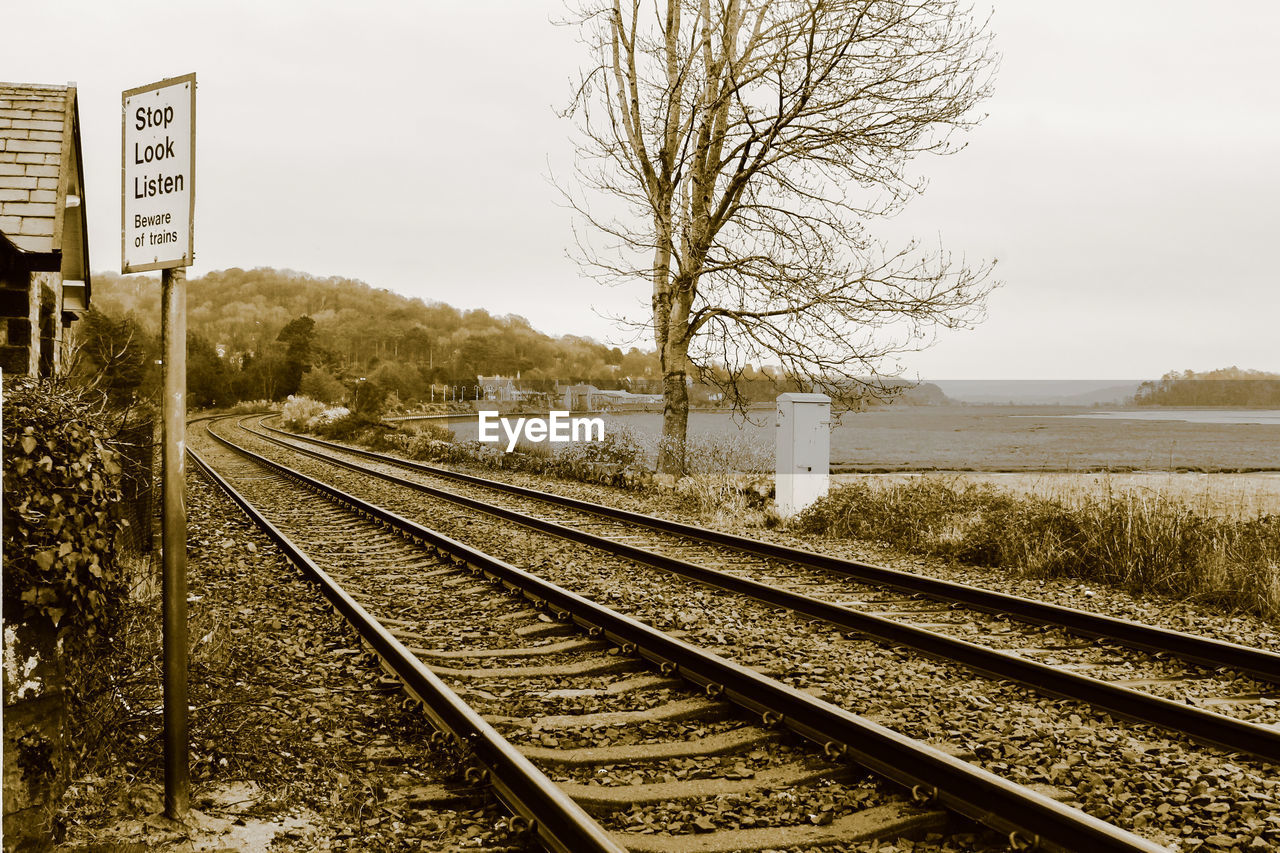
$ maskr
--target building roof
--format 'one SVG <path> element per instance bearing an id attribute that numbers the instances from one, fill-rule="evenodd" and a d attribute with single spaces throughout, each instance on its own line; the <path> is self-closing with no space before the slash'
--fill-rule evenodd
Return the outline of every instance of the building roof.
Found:
<path id="1" fill-rule="evenodd" d="M 40 262 L 33 258 L 32 267 L 60 269 L 64 278 L 87 280 L 88 257 L 82 189 L 83 181 L 75 85 L 57 86 L 0 82 L 0 233 L 24 255 L 59 255 L 58 264 L 39 266 Z"/>

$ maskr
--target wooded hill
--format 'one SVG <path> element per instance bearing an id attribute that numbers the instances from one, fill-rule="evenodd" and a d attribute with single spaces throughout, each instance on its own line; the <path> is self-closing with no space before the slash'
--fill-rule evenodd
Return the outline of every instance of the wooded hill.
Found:
<path id="1" fill-rule="evenodd" d="M 1161 379 L 1142 383 L 1134 397 L 1134 403 L 1138 405 L 1280 407 L 1280 374 L 1233 367 L 1203 372 L 1188 371 L 1167 373 Z"/>
<path id="2" fill-rule="evenodd" d="M 225 405 L 240 400 L 279 399 L 298 392 L 329 402 L 354 399 L 355 382 L 364 382 L 361 403 L 394 393 L 401 402 L 438 399 L 446 385 L 454 398 L 474 399 L 478 376 L 519 376 L 521 388 L 551 392 L 557 383 L 589 383 L 603 389 L 623 389 L 640 393 L 661 393 L 661 377 L 656 353 L 633 347 L 626 352 L 580 336 L 553 337 L 533 329 L 525 318 L 514 315 L 495 316 L 483 309 L 464 310 L 405 296 L 342 277 L 319 277 L 287 270 L 231 268 L 188 280 L 188 393 L 193 406 Z M 161 285 L 157 277 L 95 273 L 92 310 L 76 328 L 81 347 L 75 372 L 117 397 L 153 393 L 158 377 L 154 368 L 159 333 Z M 781 390 L 801 390 L 749 366 L 737 379 L 745 403 L 771 402 Z M 897 390 L 897 399 L 909 404 L 940 404 L 948 401 L 937 387 L 889 380 L 875 384 Z M 724 404 L 715 382 L 690 388 L 691 400 L 698 405 Z M 865 405 L 878 405 L 869 385 Z"/>
<path id="3" fill-rule="evenodd" d="M 228 358 L 267 351 L 287 324 L 305 315 L 314 321 L 315 363 L 335 370 L 366 369 L 388 361 L 425 368 L 429 381 L 471 381 L 478 375 L 517 375 L 530 380 L 578 380 L 621 376 L 658 377 L 656 356 L 634 347 L 625 353 L 586 337 L 570 336 L 555 338 L 533 329 L 525 318 L 514 315 L 494 316 L 482 309 L 460 310 L 444 303 L 429 303 L 342 277 L 319 277 L 287 270 L 231 268 L 188 280 L 188 327 L 190 335 L 202 337 Z M 94 306 L 115 317 L 132 316 L 151 334 L 158 335 L 160 284 L 156 278 L 94 273 Z"/>

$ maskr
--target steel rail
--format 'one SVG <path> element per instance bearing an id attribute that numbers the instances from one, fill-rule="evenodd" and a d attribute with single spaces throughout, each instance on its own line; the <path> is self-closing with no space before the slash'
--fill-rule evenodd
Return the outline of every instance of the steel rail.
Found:
<path id="1" fill-rule="evenodd" d="M 1212 668 L 1227 667 L 1269 682 L 1280 683 L 1280 653 L 1169 629 L 1165 629 L 1061 605 L 1057 605 L 861 562 L 768 542 L 471 475 L 289 432 L 261 423 L 262 428 L 303 441 L 419 471 L 619 521 L 756 555 L 850 576 L 857 579 L 950 603 L 954 602 L 1028 622 L 1062 627 L 1083 635 L 1110 640 L 1148 652 L 1171 655 Z"/>
<path id="2" fill-rule="evenodd" d="M 602 853 L 626 853 L 616 840 L 420 661 L 274 525 L 260 514 L 235 488 L 192 449 L 186 449 L 203 473 L 233 499 L 277 544 L 288 558 L 314 580 L 325 597 L 401 680 L 410 694 L 419 700 L 435 729 L 452 735 L 458 743 L 468 749 L 488 772 L 488 780 L 500 800 L 515 814 L 525 819 L 531 828 L 550 849 L 564 853 L 595 851 Z"/>
<path id="3" fill-rule="evenodd" d="M 1280 763 L 1280 731 L 1042 663 L 1038 661 L 848 607 L 824 601 L 628 544 L 382 472 L 263 436 L 262 437 L 290 450 L 341 467 L 367 474 L 533 529 L 603 550 L 609 553 L 774 605 L 851 630 L 912 649 L 944 661 L 957 663 L 986 675 L 1014 681 L 1046 694 L 1088 704 L 1127 719 L 1175 731 L 1210 745 Z"/>
<path id="4" fill-rule="evenodd" d="M 1008 834 L 1016 845 L 1067 851 L 1115 851 L 1162 853 L 1162 846 L 970 764 L 953 756 L 670 636 L 650 626 L 602 606 L 467 545 L 244 448 L 210 430 L 215 440 L 316 492 L 450 556 L 458 565 L 502 583 L 509 591 L 578 625 L 591 636 L 603 637 L 652 662 L 661 669 L 703 687 L 709 696 L 719 697 L 761 715 L 767 724 L 781 724 L 819 745 L 833 758 L 846 758 L 989 827 Z"/>

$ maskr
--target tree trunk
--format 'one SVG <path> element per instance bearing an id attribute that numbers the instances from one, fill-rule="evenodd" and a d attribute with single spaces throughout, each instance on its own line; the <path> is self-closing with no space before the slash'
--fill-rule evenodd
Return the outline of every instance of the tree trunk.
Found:
<path id="1" fill-rule="evenodd" d="M 686 471 L 686 443 L 688 416 L 688 394 L 686 382 L 686 373 L 682 370 L 664 373 L 664 399 L 663 426 L 657 466 L 659 472 L 677 477 L 683 476 Z"/>

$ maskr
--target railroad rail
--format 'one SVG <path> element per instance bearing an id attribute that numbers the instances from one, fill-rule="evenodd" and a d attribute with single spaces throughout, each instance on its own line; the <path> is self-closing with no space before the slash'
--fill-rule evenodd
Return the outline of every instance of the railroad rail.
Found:
<path id="1" fill-rule="evenodd" d="M 1128 719 L 1159 726 L 1209 744 L 1280 763 L 1280 731 L 1050 665 L 1035 660 L 812 597 L 658 553 L 637 546 L 406 479 L 264 436 L 297 452 L 476 510 L 526 527 L 600 549 L 617 556 L 791 610 L 816 619 L 968 667 L 985 675 L 1012 680 L 1053 696 L 1079 701 Z M 1254 653 L 1253 659 L 1280 658 L 1269 651 L 1237 647 Z M 417 464 L 380 456 L 379 460 L 416 468 Z M 344 446 L 322 443 L 346 452 L 356 452 Z M 1164 630 L 1142 625 L 1154 633 Z M 507 485 L 484 481 L 485 486 Z M 607 509 L 591 503 L 588 507 Z"/>
<path id="2" fill-rule="evenodd" d="M 1062 850 L 1162 850 L 1158 845 L 838 707 L 699 648 L 553 584 L 501 560 L 242 447 L 210 431 L 219 442 L 261 466 L 431 549 L 457 566 L 494 581 L 560 619 L 578 626 L 590 637 L 604 639 L 655 664 L 664 675 L 681 678 L 775 726 L 785 727 L 819 746 L 827 755 L 853 761 L 914 791 L 920 799 L 929 799 L 1009 835 L 1013 843 Z M 466 713 L 419 661 L 304 555 L 279 529 L 263 524 L 287 554 L 325 585 L 325 594 L 385 659 L 394 660 L 396 672 L 425 703 L 433 722 L 469 742 L 482 743 L 475 755 L 487 768 L 500 797 L 530 822 L 541 839 L 555 849 L 614 849 L 577 844 L 573 834 L 602 846 L 609 839 L 579 825 L 582 818 L 541 784 L 516 752 L 492 741 L 478 715 Z M 266 520 L 221 477 L 215 480 L 261 525 Z M 196 456 L 200 467 L 213 475 L 212 469 Z M 544 806 L 553 810 L 551 818 L 541 813 Z"/>

